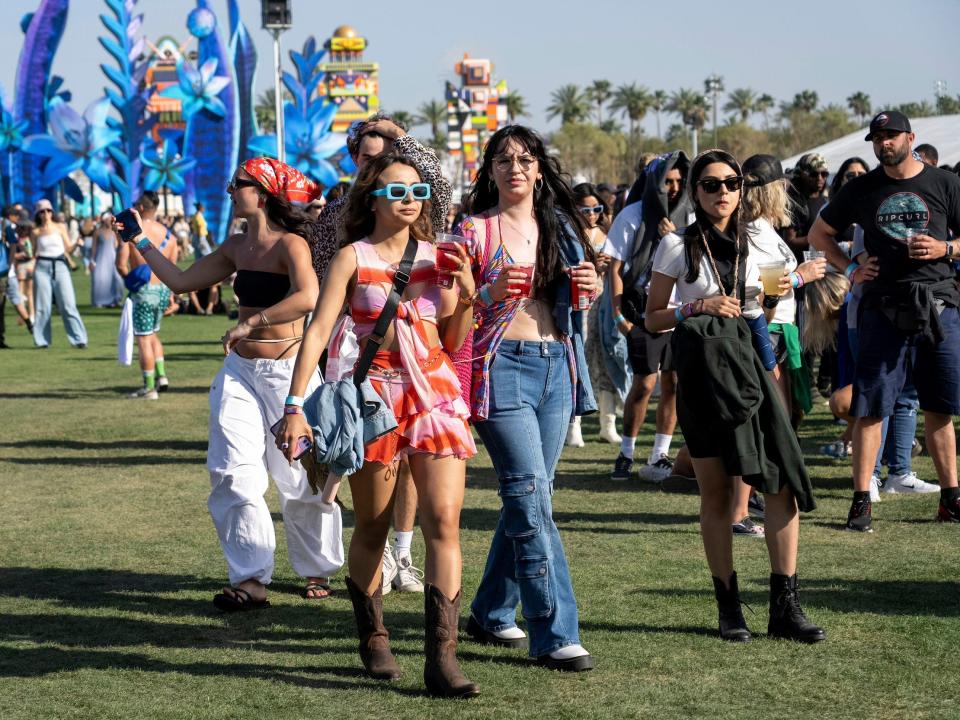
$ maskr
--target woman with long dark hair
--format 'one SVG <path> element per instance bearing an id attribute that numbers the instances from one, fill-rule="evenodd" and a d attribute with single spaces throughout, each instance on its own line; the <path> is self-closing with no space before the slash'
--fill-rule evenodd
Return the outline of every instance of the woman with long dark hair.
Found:
<path id="1" fill-rule="evenodd" d="M 479 688 L 465 677 L 456 661 L 457 631 L 461 591 L 459 519 L 464 497 L 466 460 L 477 452 L 468 425 L 469 409 L 461 397 L 458 378 L 447 352 L 460 348 L 472 323 L 475 294 L 468 253 L 462 246 L 458 248 L 458 269 L 445 273 L 456 281 L 456 288 L 442 289 L 437 283 L 436 253 L 430 219 L 431 189 L 410 157 L 392 152 L 367 160 L 350 192 L 343 214 L 343 231 L 347 244 L 333 256 L 294 370 L 277 444 L 291 457 L 299 438 L 313 434 L 298 406 L 310 389 L 310 380 L 345 305 L 349 310 L 361 348 L 367 345 L 394 283 L 395 273 L 411 239 L 418 243 L 409 283 L 387 332 L 382 336 L 368 376 L 374 389 L 394 412 L 398 427 L 365 446 L 363 468 L 349 477 L 356 524 L 350 545 L 348 586 L 360 637 L 360 655 L 368 674 L 377 679 L 394 679 L 402 673 L 389 647 L 389 636 L 382 619 L 382 559 L 396 493 L 398 460 L 406 455 L 417 491 L 421 525 L 426 542 L 425 595 L 425 651 L 424 680 L 430 694 L 461 699 L 478 695 Z"/>
<path id="2" fill-rule="evenodd" d="M 275 446 L 269 429 L 280 419 L 304 328 L 304 319 L 316 302 L 318 286 L 309 248 L 302 234 L 308 218 L 293 204 L 305 204 L 319 195 L 319 188 L 295 169 L 268 157 L 243 162 L 227 188 L 236 216 L 247 220 L 247 233 L 234 235 L 184 271 L 168 260 L 144 233 L 133 240 L 156 276 L 176 294 L 209 288 L 236 273 L 234 288 L 239 307 L 239 323 L 221 338 L 227 359 L 211 386 L 207 467 L 212 481 L 208 505 L 227 562 L 230 585 L 214 598 L 214 605 L 227 613 L 267 607 L 266 588 L 273 577 L 275 541 L 273 521 L 264 497 L 270 475 L 277 486 L 291 566 L 306 582 L 305 597 L 318 598 L 329 595 L 328 578 L 343 565 L 342 529 L 339 507 L 325 513 L 320 495 L 313 495 L 304 468 L 288 461 Z M 315 362 L 307 384 L 310 391 L 321 382 Z"/>
<path id="3" fill-rule="evenodd" d="M 593 248 L 588 240 L 585 223 L 556 160 L 546 154 L 541 137 L 526 127 L 511 124 L 495 133 L 488 142 L 474 186 L 466 203 L 474 214 L 463 221 L 460 233 L 473 240 L 475 276 L 478 287 L 478 327 L 474 336 L 474 366 L 472 409 L 477 429 L 490 454 L 499 479 L 502 508 L 481 582 L 472 605 L 467 631 L 479 642 L 516 647 L 527 645 L 526 635 L 516 626 L 516 608 L 521 602 L 529 633 L 529 654 L 545 667 L 573 671 L 592 669 L 594 661 L 580 643 L 577 607 L 564 550 L 552 513 L 553 478 L 571 418 L 596 410 L 582 344 L 583 310 L 573 308 L 578 296 L 595 296 L 598 285 Z M 580 286 L 576 297 L 572 292 L 572 284 Z"/>
<path id="4" fill-rule="evenodd" d="M 825 632 L 807 619 L 798 603 L 796 565 L 799 531 L 798 503 L 804 511 L 813 507 L 812 489 L 797 442 L 775 388 L 752 349 L 750 329 L 744 319 L 744 301 L 759 293 L 759 270 L 750 257 L 746 231 L 741 226 L 741 193 L 744 177 L 738 162 L 725 151 L 709 150 L 693 160 L 687 186 L 695 206 L 696 221 L 680 235 L 670 233 L 663 237 L 655 255 L 645 323 L 651 333 L 675 329 L 672 341 L 678 376 L 678 417 L 692 458 L 701 498 L 700 516 L 702 537 L 718 603 L 720 634 L 724 640 L 743 642 L 752 638 L 742 615 L 732 551 L 732 499 L 738 476 L 765 494 L 766 539 L 771 565 L 769 635 L 807 642 L 824 640 Z M 682 306 L 672 310 L 667 305 L 675 289 Z M 776 297 L 764 298 L 764 306 L 772 311 Z M 785 290 L 785 275 L 778 285 Z"/>

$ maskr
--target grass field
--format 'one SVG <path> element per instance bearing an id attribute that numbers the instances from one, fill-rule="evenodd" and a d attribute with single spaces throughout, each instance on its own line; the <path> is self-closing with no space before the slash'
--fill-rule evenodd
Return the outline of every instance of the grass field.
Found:
<path id="1" fill-rule="evenodd" d="M 281 531 L 271 609 L 240 616 L 218 615 L 209 601 L 224 581 L 225 567 L 205 504 L 208 482 L 204 466 L 208 384 L 221 362 L 218 339 L 229 322 L 221 317 L 168 317 L 163 328 L 172 391 L 153 404 L 124 399 L 139 383 L 138 369 L 115 364 L 116 311 L 80 307 L 92 338 L 88 350 L 69 349 L 58 316 L 51 349 L 37 350 L 7 312 L 9 350 L 0 353 L 0 719 L 53 718 L 447 718 L 766 718 L 960 718 L 956 689 L 960 604 L 957 564 L 960 528 L 933 523 L 937 496 L 887 497 L 875 509 L 875 535 L 841 533 L 850 496 L 848 465 L 817 456 L 816 448 L 839 432 L 822 405 L 804 425 L 801 438 L 821 506 L 802 520 L 800 569 L 803 606 L 828 632 L 827 642 L 811 647 L 765 640 L 768 565 L 763 541 L 738 538 L 735 549 L 749 623 L 759 637 L 747 646 L 731 646 L 715 638 L 716 610 L 698 533 L 696 498 L 607 480 L 617 449 L 595 440 L 596 422 L 585 419 L 586 448 L 564 452 L 556 479 L 555 516 L 565 541 L 581 613 L 583 642 L 596 658 L 596 671 L 571 677 L 536 668 L 522 654 L 462 642 L 460 656 L 468 676 L 481 684 L 483 695 L 470 703 L 437 702 L 422 693 L 422 597 L 391 594 L 385 600 L 386 618 L 405 677 L 394 684 L 375 683 L 360 674 L 353 620 L 341 573 L 329 601 L 309 603 L 299 597 L 300 583 L 287 564 Z M 489 460 L 482 452 L 470 465 L 462 527 L 465 601 L 476 587 L 499 506 Z M 931 462 L 922 456 L 915 466 L 922 478 L 933 478 Z M 81 302 L 90 297 L 85 277 L 74 274 Z M 416 537 L 414 557 L 423 558 L 422 540 Z M 645 454 L 652 438 L 647 433 L 638 444 Z"/>

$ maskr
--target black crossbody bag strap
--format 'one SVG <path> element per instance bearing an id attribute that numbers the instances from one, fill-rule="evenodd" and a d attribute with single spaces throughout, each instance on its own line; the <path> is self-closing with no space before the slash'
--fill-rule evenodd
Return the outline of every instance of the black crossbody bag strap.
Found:
<path id="1" fill-rule="evenodd" d="M 376 354 L 383 344 L 385 335 L 395 315 L 403 293 L 410 281 L 410 276 L 418 247 L 418 243 L 412 236 L 408 242 L 401 260 L 395 273 L 393 285 L 372 332 L 368 337 L 354 374 L 353 381 L 359 387 L 364 381 Z"/>

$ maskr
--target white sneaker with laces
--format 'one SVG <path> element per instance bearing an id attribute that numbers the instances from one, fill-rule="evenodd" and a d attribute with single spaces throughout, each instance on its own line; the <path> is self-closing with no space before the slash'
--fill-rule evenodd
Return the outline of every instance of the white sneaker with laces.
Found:
<path id="1" fill-rule="evenodd" d="M 398 567 L 389 543 L 386 543 L 384 548 L 382 564 L 382 595 L 389 594 L 393 588 L 392 583 L 398 572 Z"/>
<path id="2" fill-rule="evenodd" d="M 156 382 L 158 392 L 166 392 L 169 388 L 169 379 L 165 376 L 158 376 Z"/>
<path id="3" fill-rule="evenodd" d="M 159 399 L 158 392 L 154 389 L 148 389 L 143 387 L 138 390 L 131 393 L 126 396 L 130 399 L 157 400 Z"/>
<path id="4" fill-rule="evenodd" d="M 423 571 L 415 567 L 412 563 L 412 558 L 408 552 L 395 555 L 397 568 L 397 572 L 392 582 L 394 589 L 400 592 L 419 593 L 424 592 L 424 585 L 422 581 L 424 575 Z"/>
<path id="5" fill-rule="evenodd" d="M 869 488 L 870 496 L 870 502 L 877 503 L 881 502 L 880 489 L 882 484 L 880 478 L 874 474 L 871 479 Z"/>
<path id="6" fill-rule="evenodd" d="M 891 494 L 919 494 L 938 493 L 940 489 L 939 485 L 922 481 L 912 471 L 908 473 L 898 474 L 888 474 L 887 478 L 884 484 L 884 492 Z"/>
<path id="7" fill-rule="evenodd" d="M 638 477 L 641 481 L 653 483 L 662 483 L 664 479 L 672 474 L 673 470 L 673 461 L 665 454 L 661 454 L 660 458 L 653 464 L 646 464 L 640 467 L 638 471 Z"/>

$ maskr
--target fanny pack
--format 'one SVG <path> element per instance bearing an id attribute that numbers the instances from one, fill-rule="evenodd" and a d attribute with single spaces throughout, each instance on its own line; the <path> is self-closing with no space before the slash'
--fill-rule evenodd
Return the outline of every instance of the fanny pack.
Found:
<path id="1" fill-rule="evenodd" d="M 131 294 L 135 293 L 145 285 L 149 283 L 151 277 L 152 271 L 149 265 L 143 264 L 130 271 L 123 279 L 124 285 Z"/>
<path id="2" fill-rule="evenodd" d="M 364 446 L 396 428 L 397 422 L 393 412 L 371 386 L 367 376 L 376 354 L 380 349 L 400 303 L 402 294 L 408 284 L 418 245 L 417 241 L 410 237 L 395 274 L 394 281 L 383 308 L 361 354 L 352 378 L 323 383 L 304 401 L 303 412 L 313 431 L 314 437 L 313 453 L 317 462 L 329 466 L 331 472 L 339 476 L 349 475 L 359 470 L 364 462 Z"/>

